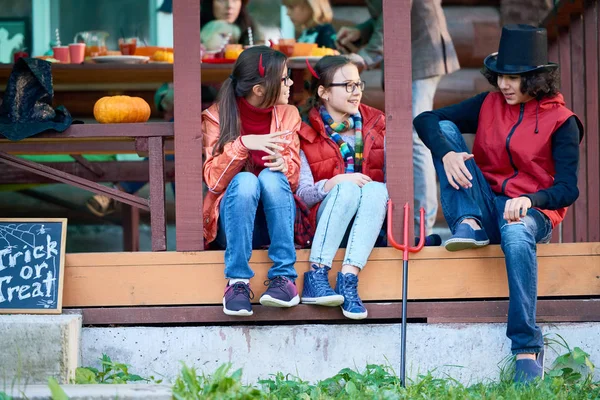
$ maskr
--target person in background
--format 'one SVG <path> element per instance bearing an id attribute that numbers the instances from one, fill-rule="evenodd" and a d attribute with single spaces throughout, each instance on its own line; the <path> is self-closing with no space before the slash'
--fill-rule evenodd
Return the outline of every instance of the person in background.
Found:
<path id="1" fill-rule="evenodd" d="M 237 43 L 245 45 L 250 45 L 248 27 L 252 32 L 254 42 L 260 37 L 260 33 L 256 26 L 247 9 L 248 0 L 201 0 L 201 26 L 205 27 L 210 21 L 219 20 L 225 21 L 230 24 L 236 25 L 239 29 L 241 34 Z"/>
<path id="2" fill-rule="evenodd" d="M 498 53 L 490 54 L 484 61 L 483 74 L 498 91 L 482 93 L 455 105 L 420 114 L 413 123 L 423 142 L 431 149 L 440 185 L 444 215 L 453 234 L 445 243 L 446 250 L 453 251 L 483 247 L 490 243 L 500 244 L 505 257 L 509 291 L 507 335 L 511 342 L 511 350 L 516 356 L 515 382 L 530 382 L 544 375 L 544 344 L 541 329 L 536 325 L 537 265 L 536 243 L 549 243 L 554 228 L 564 219 L 568 208 L 579 196 L 578 186 L 579 145 L 583 136 L 583 127 L 577 116 L 565 106 L 564 98 L 558 91 L 560 77 L 557 64 L 548 62 L 546 29 L 526 25 L 507 25 L 503 27 Z M 469 153 L 461 132 L 476 132 L 473 153 Z"/>
<path id="3" fill-rule="evenodd" d="M 265 46 L 254 46 L 243 51 L 234 65 L 232 73 L 220 89 L 218 102 L 202 113 L 203 148 L 205 153 L 203 176 L 208 189 L 203 205 L 204 237 L 208 243 L 215 241 L 225 249 L 225 276 L 228 280 L 223 299 L 224 314 L 240 316 L 252 315 L 250 280 L 255 274 L 248 265 L 253 249 L 268 245 L 268 255 L 274 263 L 268 273 L 267 289 L 260 299 L 261 305 L 277 307 L 291 307 L 300 303 L 295 281 L 297 275 L 295 268 L 296 254 L 294 238 L 295 203 L 293 193 L 297 187 L 300 170 L 299 139 L 297 134 L 301 125 L 300 115 L 296 107 L 287 104 L 292 82 L 289 76 L 286 55 Z"/>
<path id="4" fill-rule="evenodd" d="M 365 83 L 361 81 L 357 66 L 345 56 L 325 56 L 310 70 L 313 76 L 310 89 L 311 93 L 302 128 L 300 132 L 301 152 L 300 183 L 296 194 L 310 209 L 310 222 L 316 226 L 310 254 L 311 271 L 305 273 L 302 303 L 329 306 L 341 306 L 344 316 L 351 319 L 365 319 L 368 313 L 358 294 L 358 274 L 366 265 L 370 254 L 380 234 L 386 213 L 388 194 L 384 180 L 384 160 L 385 118 L 382 112 L 360 103 Z M 339 246 L 346 247 L 342 270 L 338 273 L 335 291 L 329 286 L 328 274 Z"/>
<path id="5" fill-rule="evenodd" d="M 297 32 L 301 32 L 296 41 L 300 43 L 315 43 L 319 47 L 336 48 L 335 41 L 336 33 L 331 23 L 333 16 L 332 10 L 328 0 L 282 0 L 287 9 L 287 13 L 294 25 Z"/>
<path id="6" fill-rule="evenodd" d="M 413 118 L 421 113 L 432 109 L 435 92 L 442 76 L 456 71 L 460 68 L 455 50 L 447 26 L 440 0 L 419 0 L 412 2 L 411 11 L 412 84 L 413 99 L 412 104 Z M 366 0 L 371 18 L 356 27 L 342 27 L 337 36 L 338 50 L 347 53 L 355 53 L 352 58 L 368 69 L 374 69 L 383 63 L 383 31 L 382 0 Z M 425 226 L 427 236 L 432 234 L 438 208 L 437 186 L 431 153 L 424 144 L 413 129 L 413 154 L 415 210 L 425 208 Z M 420 218 L 419 212 L 415 212 L 415 232 L 419 232 Z"/>

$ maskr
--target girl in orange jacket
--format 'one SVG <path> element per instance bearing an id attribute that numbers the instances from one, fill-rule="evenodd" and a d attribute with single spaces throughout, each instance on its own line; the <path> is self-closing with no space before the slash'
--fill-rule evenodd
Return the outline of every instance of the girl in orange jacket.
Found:
<path id="1" fill-rule="evenodd" d="M 267 289 L 260 299 L 262 306 L 289 307 L 299 304 L 298 293 L 294 282 L 297 276 L 294 266 L 296 259 L 294 232 L 295 207 L 293 192 L 297 188 L 300 166 L 298 132 L 301 122 L 297 108 L 287 105 L 291 84 L 284 54 L 264 46 L 257 46 L 245 50 L 236 61 L 231 75 L 224 83 L 219 93 L 218 102 L 202 113 L 203 143 L 205 154 L 203 176 L 208 189 L 203 208 L 205 238 L 210 242 L 214 240 L 225 249 L 225 276 L 228 280 L 223 300 L 225 314 L 243 316 L 252 315 L 251 299 L 253 295 L 248 282 L 255 275 L 249 265 L 252 249 L 269 245 L 268 255 L 274 263 L 268 274 Z"/>

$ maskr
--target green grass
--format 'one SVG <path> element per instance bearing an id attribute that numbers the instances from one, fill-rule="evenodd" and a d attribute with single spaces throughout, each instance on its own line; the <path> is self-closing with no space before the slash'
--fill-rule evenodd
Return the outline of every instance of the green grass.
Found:
<path id="1" fill-rule="evenodd" d="M 214 400 L 245 399 L 249 400 L 258 399 L 272 400 L 287 399 L 291 400 L 376 399 L 386 400 L 405 399 L 440 399 L 539 400 L 555 399 L 565 400 L 600 399 L 600 382 L 593 383 L 592 379 L 594 368 L 588 354 L 578 347 L 571 349 L 562 337 L 549 340 L 549 346 L 565 348 L 566 352 L 558 357 L 552 367 L 547 371 L 545 379 L 529 385 L 513 385 L 512 380 L 514 373 L 514 357 L 507 357 L 500 367 L 500 382 L 482 383 L 466 386 L 451 378 L 439 378 L 430 373 L 423 375 L 403 388 L 395 372 L 389 367 L 378 365 L 368 365 L 363 372 L 345 368 L 334 376 L 313 384 L 289 374 L 277 373 L 253 386 L 245 385 L 241 383 L 242 369 L 232 371 L 230 364 L 223 365 L 211 376 L 200 374 L 193 368 L 183 365 L 182 371 L 173 387 L 174 398 L 178 400 L 190 400 L 203 399 Z"/>
<path id="2" fill-rule="evenodd" d="M 349 369 L 344 369 L 331 378 L 312 384 L 294 376 L 277 373 L 269 379 L 259 381 L 256 386 L 242 385 L 241 380 L 241 370 L 231 371 L 231 365 L 223 365 L 212 376 L 198 375 L 194 369 L 184 366 L 173 388 L 174 398 L 180 400 L 211 399 L 263 399 L 318 400 L 341 399 L 433 399 L 476 399 L 537 400 L 556 399 L 563 400 L 600 399 L 600 384 L 591 382 L 589 378 L 571 382 L 561 377 L 548 376 L 545 380 L 529 385 L 516 386 L 509 382 L 490 383 L 465 386 L 450 378 L 441 379 L 429 374 L 420 376 L 417 382 L 411 382 L 406 388 L 402 388 L 399 380 L 392 371 L 385 367 L 377 365 L 368 365 L 362 373 Z"/>

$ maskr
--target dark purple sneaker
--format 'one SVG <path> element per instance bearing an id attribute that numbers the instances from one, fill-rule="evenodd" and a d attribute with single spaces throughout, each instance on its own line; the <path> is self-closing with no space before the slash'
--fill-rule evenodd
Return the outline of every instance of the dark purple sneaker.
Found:
<path id="1" fill-rule="evenodd" d="M 242 282 L 237 282 L 226 287 L 223 299 L 223 310 L 225 314 L 235 316 L 250 316 L 253 314 L 252 307 L 250 300 L 254 298 L 254 294 L 250 288 L 249 284 Z"/>
<path id="2" fill-rule="evenodd" d="M 300 299 L 298 293 L 297 288 L 294 282 L 285 277 L 279 276 L 273 279 L 265 281 L 265 285 L 268 285 L 268 289 L 264 293 L 259 300 L 261 305 L 273 307 L 292 307 L 299 304 Z"/>

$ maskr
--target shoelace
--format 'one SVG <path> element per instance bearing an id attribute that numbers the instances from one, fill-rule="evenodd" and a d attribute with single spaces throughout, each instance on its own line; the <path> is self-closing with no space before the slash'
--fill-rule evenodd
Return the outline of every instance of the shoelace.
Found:
<path id="1" fill-rule="evenodd" d="M 271 280 L 268 279 L 264 281 L 264 285 L 269 287 L 269 288 L 273 287 L 277 287 L 280 288 L 285 286 L 287 282 L 287 279 L 283 277 L 279 276 L 278 276 Z"/>
<path id="2" fill-rule="evenodd" d="M 360 302 L 360 297 L 359 299 L 357 288 L 358 281 L 357 277 L 351 274 L 346 274 L 344 278 L 344 297 L 346 301 L 353 302 Z"/>
<path id="3" fill-rule="evenodd" d="M 327 270 L 324 268 L 317 268 L 319 269 L 315 269 L 314 280 L 314 285 L 317 290 L 325 290 L 330 289 L 329 282 L 327 275 Z"/>
<path id="4" fill-rule="evenodd" d="M 242 282 L 236 282 L 233 286 L 234 295 L 236 295 L 243 294 L 248 296 L 250 300 L 254 299 L 254 294 L 253 292 L 248 285 Z"/>

